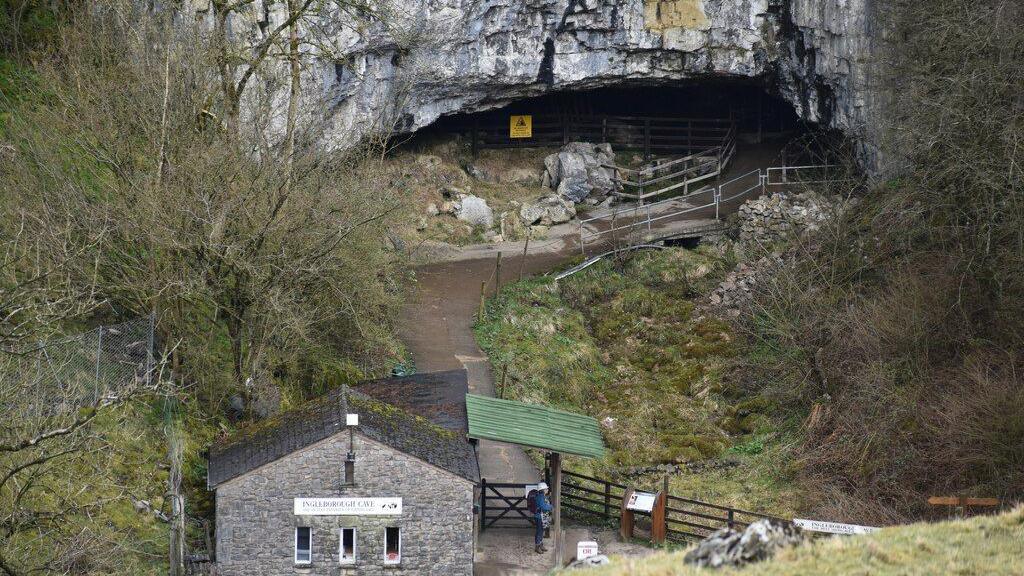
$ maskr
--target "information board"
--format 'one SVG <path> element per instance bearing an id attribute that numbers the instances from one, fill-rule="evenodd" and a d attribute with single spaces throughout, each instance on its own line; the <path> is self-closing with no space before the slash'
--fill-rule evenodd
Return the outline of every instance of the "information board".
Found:
<path id="1" fill-rule="evenodd" d="M 510 125 L 509 138 L 532 138 L 532 115 L 512 115 L 510 118 Z"/>
<path id="2" fill-rule="evenodd" d="M 630 496 L 626 504 L 626 508 L 629 510 L 647 512 L 652 512 L 657 494 L 638 492 L 633 492 Z"/>

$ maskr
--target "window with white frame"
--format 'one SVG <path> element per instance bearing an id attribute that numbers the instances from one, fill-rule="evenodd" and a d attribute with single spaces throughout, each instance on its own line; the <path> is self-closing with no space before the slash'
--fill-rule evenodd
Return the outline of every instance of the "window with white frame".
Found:
<path id="1" fill-rule="evenodd" d="M 296 527 L 295 534 L 295 549 L 294 560 L 296 564 L 311 564 L 312 558 L 312 533 L 310 527 Z"/>
<path id="2" fill-rule="evenodd" d="M 340 563 L 345 564 L 351 564 L 356 562 L 356 528 L 342 528 L 340 533 L 339 550 Z"/>
<path id="3" fill-rule="evenodd" d="M 401 532 L 399 527 L 385 527 L 384 564 L 397 564 L 401 562 Z"/>

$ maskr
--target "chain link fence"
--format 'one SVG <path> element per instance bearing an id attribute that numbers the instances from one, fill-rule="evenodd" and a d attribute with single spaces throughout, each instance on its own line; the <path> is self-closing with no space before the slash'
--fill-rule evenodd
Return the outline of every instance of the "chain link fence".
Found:
<path id="1" fill-rule="evenodd" d="M 150 316 L 117 324 L 102 326 L 87 332 L 41 343 L 24 351 L 0 359 L 0 392 L 7 400 L 16 403 L 22 415 L 51 416 L 66 412 L 69 408 L 95 406 L 116 398 L 124 391 L 151 384 L 154 361 L 154 317 Z"/>

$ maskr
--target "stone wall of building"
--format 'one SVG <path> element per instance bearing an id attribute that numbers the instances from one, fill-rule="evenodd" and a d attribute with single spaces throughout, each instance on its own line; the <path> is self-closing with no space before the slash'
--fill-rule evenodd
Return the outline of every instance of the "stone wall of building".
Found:
<path id="1" fill-rule="evenodd" d="M 474 485 L 465 479 L 357 434 L 355 438 L 355 486 L 342 486 L 345 455 L 349 448 L 348 434 L 341 433 L 222 484 L 216 488 L 216 555 L 219 576 L 339 575 L 348 574 L 373 575 L 394 573 L 472 575 Z M 399 516 L 294 516 L 295 497 L 402 497 L 403 513 Z M 294 565 L 294 542 L 296 526 L 311 526 L 313 563 L 306 568 Z M 384 566 L 384 533 L 387 526 L 400 526 L 402 535 L 402 560 L 399 566 Z M 339 543 L 341 527 L 356 527 L 357 559 L 355 566 L 339 564 Z"/>

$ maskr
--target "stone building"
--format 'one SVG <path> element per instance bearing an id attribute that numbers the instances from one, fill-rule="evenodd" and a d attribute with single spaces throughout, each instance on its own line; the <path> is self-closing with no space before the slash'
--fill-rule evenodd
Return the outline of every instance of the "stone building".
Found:
<path id="1" fill-rule="evenodd" d="M 356 389 L 338 390 L 242 431 L 210 448 L 208 485 L 216 494 L 216 567 L 219 576 L 386 574 L 394 573 L 471 575 L 474 549 L 474 492 L 480 475 L 474 446 L 466 437 L 466 374 L 463 370 L 367 382 Z M 358 415 L 358 425 L 349 425 L 352 414 Z"/>

